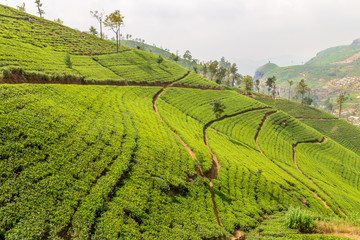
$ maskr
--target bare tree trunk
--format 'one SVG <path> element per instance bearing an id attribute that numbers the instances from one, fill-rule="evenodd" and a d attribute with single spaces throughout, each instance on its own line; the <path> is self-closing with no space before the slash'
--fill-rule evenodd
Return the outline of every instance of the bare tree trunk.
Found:
<path id="1" fill-rule="evenodd" d="M 289 95 L 288 100 L 290 101 L 291 88 L 291 87 L 290 85 L 289 91 Z"/>
<path id="2" fill-rule="evenodd" d="M 119 36 L 118 35 L 118 31 L 116 34 L 116 42 L 117 50 L 117 54 L 119 52 L 118 49 L 119 49 L 118 40 Z"/>
<path id="3" fill-rule="evenodd" d="M 341 118 L 342 104 L 340 102 L 339 109 L 339 118 Z"/>
<path id="4" fill-rule="evenodd" d="M 99 23 L 100 21 L 100 38 L 103 39 L 102 28 L 102 20 L 100 19 Z"/>

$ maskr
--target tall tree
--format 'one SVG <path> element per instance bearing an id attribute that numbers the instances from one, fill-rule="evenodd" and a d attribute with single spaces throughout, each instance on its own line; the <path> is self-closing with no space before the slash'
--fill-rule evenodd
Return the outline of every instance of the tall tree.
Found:
<path id="1" fill-rule="evenodd" d="M 43 4 L 42 5 L 41 0 L 35 0 L 36 6 L 38 10 L 38 12 L 41 18 L 42 18 L 42 15 L 45 14 L 45 11 L 41 8 Z"/>
<path id="2" fill-rule="evenodd" d="M 96 10 L 94 11 L 90 11 L 91 15 L 99 21 L 100 27 L 100 38 L 102 38 L 103 40 L 104 35 L 103 37 L 102 26 L 103 22 L 104 12 L 100 12 Z"/>
<path id="3" fill-rule="evenodd" d="M 217 81 L 219 84 L 222 83 L 223 80 L 226 75 L 227 70 L 226 69 L 226 68 L 220 66 L 217 71 L 216 73 Z"/>
<path id="4" fill-rule="evenodd" d="M 124 17 L 121 15 L 119 10 L 115 10 L 114 12 L 109 15 L 108 14 L 105 18 L 104 25 L 109 28 L 115 33 L 116 37 L 117 48 L 117 52 L 119 51 L 120 39 L 120 33 L 121 25 L 123 25 L 123 21 Z"/>
<path id="5" fill-rule="evenodd" d="M 231 79 L 231 86 L 234 87 L 235 87 L 235 82 L 237 77 L 237 73 L 238 69 L 235 63 L 233 63 L 230 68 L 229 70 L 231 77 L 230 75 Z"/>
<path id="6" fill-rule="evenodd" d="M 216 118 L 217 119 L 221 118 L 221 116 L 223 113 L 226 107 L 221 101 L 222 100 L 217 99 L 213 99 L 213 101 L 209 104 L 212 105 L 212 110 Z M 216 129 L 216 130 L 218 134 L 218 129 L 219 121 L 218 121 Z"/>
<path id="7" fill-rule="evenodd" d="M 17 6 L 17 9 L 21 11 L 26 12 L 25 3 L 24 1 L 23 4 L 19 6 Z"/>
<path id="8" fill-rule="evenodd" d="M 251 93 L 249 92 L 253 90 L 253 84 L 254 86 L 253 78 L 249 75 L 245 75 L 247 76 L 243 77 L 242 81 L 243 79 L 243 82 L 244 88 L 248 95 L 249 94 Z"/>
<path id="9" fill-rule="evenodd" d="M 255 82 L 255 86 L 257 90 L 257 92 L 260 92 L 260 81 L 258 78 Z"/>
<path id="10" fill-rule="evenodd" d="M 301 95 L 301 104 L 305 103 L 304 102 L 304 95 L 311 90 L 308 86 L 309 85 L 305 84 L 305 80 L 303 79 L 301 79 L 301 80 L 297 86 L 296 87 L 296 96 L 299 97 L 297 96 Z"/>
<path id="11" fill-rule="evenodd" d="M 242 81 L 243 77 L 241 74 L 237 73 L 236 76 L 236 84 L 237 86 L 241 86 Z"/>
<path id="12" fill-rule="evenodd" d="M 293 84 L 294 83 L 293 80 L 288 80 L 289 86 L 289 93 L 288 96 L 289 94 L 288 99 L 290 101 L 291 87 Z"/>
<path id="13" fill-rule="evenodd" d="M 207 74 L 209 69 L 209 65 L 210 64 L 206 63 L 202 65 L 202 69 L 201 69 L 204 76 L 205 78 Z"/>
<path id="14" fill-rule="evenodd" d="M 342 93 L 341 93 L 338 98 L 337 101 L 338 106 L 339 104 L 339 118 L 341 118 L 342 106 L 342 105 L 346 100 L 345 95 Z"/>
<path id="15" fill-rule="evenodd" d="M 98 33 L 95 27 L 91 26 L 89 29 L 89 31 L 91 34 L 96 36 Z"/>
<path id="16" fill-rule="evenodd" d="M 273 97 L 274 98 L 275 98 L 276 90 L 276 78 L 277 77 L 273 76 L 271 77 L 270 77 L 267 79 L 265 84 L 268 88 L 268 93 L 272 95 Z"/>
<path id="17" fill-rule="evenodd" d="M 333 113 L 334 107 L 332 103 L 328 103 L 326 107 L 327 107 L 327 109 L 331 112 L 329 113 Z"/>
<path id="18" fill-rule="evenodd" d="M 192 57 L 191 52 L 188 50 L 187 49 L 183 56 L 183 58 L 188 60 L 191 61 Z"/>
<path id="19" fill-rule="evenodd" d="M 211 80 L 213 81 L 215 76 L 216 76 L 218 69 L 219 64 L 218 61 L 214 60 L 216 61 L 211 62 L 209 65 L 208 69 L 211 75 Z"/>

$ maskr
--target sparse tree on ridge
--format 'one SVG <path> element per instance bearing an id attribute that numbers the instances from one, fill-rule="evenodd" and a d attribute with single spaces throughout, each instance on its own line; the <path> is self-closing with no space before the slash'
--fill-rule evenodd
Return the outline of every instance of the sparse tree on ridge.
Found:
<path id="1" fill-rule="evenodd" d="M 291 95 L 290 97 L 291 91 L 291 87 L 293 84 L 294 83 L 293 80 L 288 80 L 289 86 L 289 94 L 288 99 L 290 102 L 290 99 Z"/>
<path id="2" fill-rule="evenodd" d="M 237 73 L 238 69 L 235 63 L 233 63 L 230 68 L 229 71 L 231 75 L 231 86 L 234 87 L 235 87 L 235 82 L 237 77 Z"/>
<path id="3" fill-rule="evenodd" d="M 252 90 L 253 90 L 253 84 L 254 86 L 253 78 L 249 75 L 245 75 L 247 76 L 243 77 L 243 82 L 244 88 L 248 95 L 249 95 Z"/>
<path id="4" fill-rule="evenodd" d="M 103 16 L 104 18 L 104 12 L 100 12 L 96 10 L 97 11 L 90 11 L 91 15 L 99 21 L 100 25 L 100 38 L 102 38 L 102 40 L 104 36 L 102 30 Z"/>
<path id="5" fill-rule="evenodd" d="M 105 26 L 109 28 L 115 33 L 116 37 L 117 48 L 117 52 L 119 51 L 120 39 L 120 33 L 121 25 L 123 25 L 123 21 L 124 17 L 121 15 L 119 10 L 115 10 L 114 12 L 109 15 L 106 16 L 104 23 Z"/>
<path id="6" fill-rule="evenodd" d="M 209 70 L 209 65 L 210 64 L 206 63 L 202 65 L 202 69 L 201 70 L 204 76 L 205 78 Z"/>
<path id="7" fill-rule="evenodd" d="M 219 67 L 216 73 L 217 81 L 218 84 L 221 84 L 223 80 L 226 75 L 227 70 L 225 70 L 227 69 L 223 67 Z"/>
<path id="8" fill-rule="evenodd" d="M 89 30 L 90 34 L 97 36 L 98 33 L 95 27 L 91 26 Z"/>
<path id="9" fill-rule="evenodd" d="M 346 100 L 345 95 L 342 93 L 341 93 L 338 98 L 337 101 L 338 106 L 339 104 L 339 118 L 341 118 L 342 106 L 342 105 Z"/>
<path id="10" fill-rule="evenodd" d="M 17 9 L 21 11 L 26 12 L 25 3 L 24 1 L 23 4 L 19 6 L 17 6 Z"/>
<path id="11" fill-rule="evenodd" d="M 329 113 L 333 113 L 334 107 L 332 103 L 329 103 L 327 106 L 327 109 L 331 112 Z"/>
<path id="12" fill-rule="evenodd" d="M 260 90 L 260 81 L 258 78 L 255 82 L 255 87 L 258 93 Z"/>
<path id="13" fill-rule="evenodd" d="M 266 82 L 265 84 L 268 88 L 268 89 L 269 95 L 270 93 L 273 97 L 274 98 L 275 98 L 276 92 L 276 77 L 274 76 L 270 77 L 269 77 Z"/>
<path id="14" fill-rule="evenodd" d="M 188 50 L 187 49 L 183 56 L 183 58 L 189 60 L 190 62 L 192 58 L 191 54 L 192 53 Z"/>
<path id="15" fill-rule="evenodd" d="M 60 24 L 63 24 L 63 21 L 59 18 L 58 18 L 53 21 Z"/>
<path id="16" fill-rule="evenodd" d="M 42 9 L 41 8 L 43 4 L 42 5 L 41 0 L 35 0 L 35 3 L 38 10 L 38 12 L 40 16 L 41 19 L 43 15 L 44 13 L 45 15 L 45 11 Z"/>
<path id="17" fill-rule="evenodd" d="M 218 69 L 218 65 L 219 65 L 218 61 L 214 60 L 216 61 L 211 62 L 209 65 L 208 69 L 211 75 L 210 77 L 213 82 L 215 76 L 216 76 Z"/>
<path id="18" fill-rule="evenodd" d="M 296 96 L 299 97 L 297 96 L 301 95 L 301 104 L 305 103 L 304 102 L 304 95 L 311 90 L 307 85 L 306 83 L 305 85 L 305 81 L 306 80 L 302 79 L 301 80 L 299 83 L 296 87 Z"/>
<path id="19" fill-rule="evenodd" d="M 213 101 L 209 104 L 212 105 L 212 110 L 216 118 L 217 119 L 221 118 L 221 116 L 223 113 L 226 107 L 221 101 L 222 100 L 217 99 L 213 99 Z M 218 121 L 216 129 L 217 134 L 218 133 L 218 129 L 219 121 Z"/>
<path id="20" fill-rule="evenodd" d="M 243 78 L 243 76 L 241 74 L 237 73 L 235 75 L 235 81 L 237 86 L 241 86 Z"/>

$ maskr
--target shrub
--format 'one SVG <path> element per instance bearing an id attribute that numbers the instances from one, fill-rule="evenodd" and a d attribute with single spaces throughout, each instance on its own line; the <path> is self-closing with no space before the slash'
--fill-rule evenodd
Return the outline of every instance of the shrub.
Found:
<path id="1" fill-rule="evenodd" d="M 72 68 L 72 63 L 70 55 L 67 53 L 64 58 L 64 62 L 65 64 L 68 68 Z"/>
<path id="2" fill-rule="evenodd" d="M 11 69 L 7 67 L 6 67 L 2 69 L 3 79 L 8 79 L 10 77 L 11 73 Z"/>
<path id="3" fill-rule="evenodd" d="M 286 215 L 286 223 L 289 228 L 295 229 L 299 229 L 300 232 L 305 233 L 310 233 L 315 231 L 316 225 L 313 219 L 313 216 L 307 211 L 303 210 L 300 208 L 296 208 L 290 207 Z"/>

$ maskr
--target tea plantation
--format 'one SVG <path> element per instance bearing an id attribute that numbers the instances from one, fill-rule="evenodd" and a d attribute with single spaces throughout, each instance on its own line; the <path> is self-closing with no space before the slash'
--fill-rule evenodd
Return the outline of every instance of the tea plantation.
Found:
<path id="1" fill-rule="evenodd" d="M 357 127 L 344 120 L 339 119 L 333 115 L 330 114 L 324 111 L 311 106 L 301 104 L 283 99 L 278 99 L 274 100 L 270 98 L 266 97 L 256 97 L 255 99 L 262 102 L 270 105 L 285 112 L 298 119 L 307 125 L 313 128 L 337 142 L 355 153 L 360 154 L 360 129 Z"/>
<path id="2" fill-rule="evenodd" d="M 240 230 L 250 239 L 343 239 L 316 235 L 303 235 L 298 231 L 289 229 L 280 221 L 289 207 L 300 207 L 325 218 L 337 217 L 345 220 L 350 214 L 360 213 L 360 156 L 350 146 L 360 144 L 355 138 L 349 139 L 343 134 L 343 142 L 335 130 L 330 134 L 324 126 L 313 128 L 281 110 L 278 106 L 241 95 L 232 90 L 225 90 L 220 86 L 169 61 L 157 62 L 157 55 L 124 47 L 120 53 L 114 53 L 112 43 L 75 31 L 49 21 L 32 16 L 4 6 L 0 6 L 0 21 L 7 29 L 19 21 L 18 30 L 1 30 L 0 37 L 0 172 L 0 239 L 206 239 L 229 239 Z M 220 119 L 215 117 L 211 103 L 217 98 L 226 106 Z M 70 52 L 72 68 L 65 64 L 64 58 Z M 66 41 L 54 38 L 58 34 L 65 37 Z M 267 222 L 268 216 L 274 216 L 275 221 Z M 323 112 L 320 118 L 330 118 Z M 45 37 L 48 31 L 56 34 Z"/>

